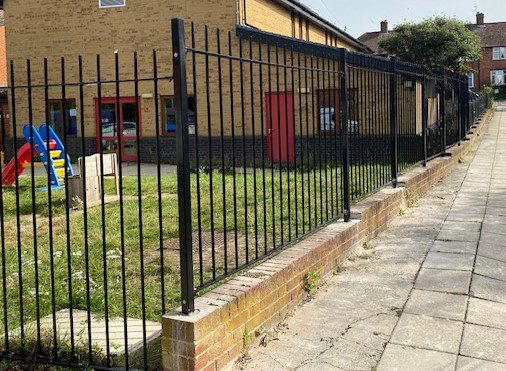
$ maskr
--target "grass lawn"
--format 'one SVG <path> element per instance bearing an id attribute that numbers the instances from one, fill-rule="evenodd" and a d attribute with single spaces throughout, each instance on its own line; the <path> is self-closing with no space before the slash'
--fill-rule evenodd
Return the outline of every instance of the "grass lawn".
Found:
<path id="1" fill-rule="evenodd" d="M 123 316 L 121 222 L 124 226 L 125 272 L 127 317 L 142 318 L 139 200 L 136 177 L 123 177 L 124 206 L 121 213 L 119 200 L 105 204 L 105 222 L 102 218 L 101 206 L 87 208 L 88 236 L 88 254 L 85 250 L 84 216 L 83 207 L 69 211 L 69 239 L 67 234 L 64 190 L 52 191 L 52 234 L 50 232 L 48 192 L 36 192 L 34 214 L 31 194 L 31 178 L 21 177 L 19 183 L 19 234 L 21 245 L 18 251 L 18 236 L 15 188 L 3 188 L 5 234 L 5 278 L 9 332 L 21 325 L 19 271 L 22 275 L 22 288 L 23 319 L 25 324 L 35 320 L 38 312 L 41 318 L 51 313 L 53 300 L 56 310 L 67 308 L 87 309 L 86 278 L 89 274 L 90 308 L 94 314 L 105 315 L 105 302 L 108 303 L 109 317 Z M 283 233 L 283 244 L 299 235 L 342 211 L 340 168 L 327 167 L 327 178 L 324 171 L 289 172 L 283 171 L 281 181 L 279 169 L 260 171 L 225 175 L 219 172 L 192 174 L 191 183 L 193 230 L 197 231 L 200 218 L 202 247 L 199 252 L 199 234 L 195 231 L 194 264 L 196 269 L 195 286 L 200 285 L 199 256 L 202 255 L 202 279 L 205 283 L 213 278 L 212 266 L 218 276 L 223 273 L 225 259 L 230 270 L 246 262 L 246 243 L 250 260 L 263 253 L 266 246 L 270 250 L 274 242 L 279 247 Z M 168 175 L 161 178 L 162 228 L 164 268 L 162 273 L 160 251 L 157 177 L 142 176 L 142 211 L 145 308 L 147 320 L 160 321 L 162 312 L 161 276 L 164 280 L 166 310 L 180 305 L 180 281 L 179 270 L 177 181 L 176 175 Z M 388 164 L 370 167 L 363 165 L 355 174 L 366 173 L 375 178 L 387 172 Z M 355 200 L 367 191 L 352 171 L 352 192 Z M 112 194 L 114 187 L 112 180 L 106 180 L 106 194 Z M 35 187 L 44 186 L 47 182 L 45 177 L 36 177 Z M 200 182 L 200 206 L 197 200 L 197 176 Z M 0 332 L 4 332 L 4 318 L 0 315 Z M 51 272 L 54 272 L 54 296 L 52 295 Z M 237 213 L 234 212 L 234 193 L 237 201 Z M 102 240 L 103 226 L 106 240 L 105 249 Z M 88 274 L 85 264 L 87 254 L 89 259 Z M 0 299 L 0 314 L 3 310 L 4 301 Z M 50 255 L 50 235 L 54 254 Z M 227 242 L 227 257 L 225 258 L 225 238 Z M 37 247 L 37 261 L 35 257 L 34 241 Z M 210 241 L 214 236 L 214 250 Z M 73 289 L 69 296 L 69 283 Z M 33 219 L 37 225 L 34 233 Z M 216 232 L 212 234 L 212 223 Z M 211 213 L 211 195 L 213 208 Z"/>

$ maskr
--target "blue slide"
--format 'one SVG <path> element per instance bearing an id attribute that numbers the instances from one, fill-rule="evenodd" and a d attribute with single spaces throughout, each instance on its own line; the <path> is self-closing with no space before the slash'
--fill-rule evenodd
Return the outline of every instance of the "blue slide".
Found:
<path id="1" fill-rule="evenodd" d="M 28 143 L 31 143 L 31 138 L 33 134 L 33 145 L 41 161 L 46 169 L 49 173 L 52 189 L 62 189 L 65 185 L 64 180 L 66 174 L 69 178 L 75 175 L 71 164 L 71 160 L 66 151 L 60 139 L 56 134 L 51 126 L 44 124 L 40 126 L 38 132 L 35 127 L 29 124 L 26 124 L 23 129 L 23 134 Z M 49 141 L 49 151 L 46 145 Z M 65 169 L 65 165 L 67 165 L 67 169 Z"/>

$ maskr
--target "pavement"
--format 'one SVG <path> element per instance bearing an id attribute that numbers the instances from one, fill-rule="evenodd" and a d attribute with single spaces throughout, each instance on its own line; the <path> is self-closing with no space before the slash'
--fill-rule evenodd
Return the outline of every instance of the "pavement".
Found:
<path id="1" fill-rule="evenodd" d="M 249 360 L 234 367 L 256 370 L 506 370 L 506 102 L 498 103 L 494 117 L 469 155 L 449 174 L 414 205 L 410 207 L 374 240 L 356 249 L 350 258 L 324 285 L 311 301 L 299 308 L 264 339 L 261 345 L 249 351 Z"/>

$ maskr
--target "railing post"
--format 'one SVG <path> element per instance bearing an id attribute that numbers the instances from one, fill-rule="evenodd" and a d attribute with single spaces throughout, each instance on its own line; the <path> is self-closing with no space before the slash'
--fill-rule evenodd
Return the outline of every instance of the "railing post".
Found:
<path id="1" fill-rule="evenodd" d="M 344 202 L 344 221 L 349 222 L 351 215 L 350 176 L 350 158 L 349 135 L 348 113 L 347 113 L 349 101 L 348 86 L 348 51 L 344 48 L 340 48 L 339 73 L 339 97 L 340 119 L 342 142 L 342 167 Z"/>
<path id="2" fill-rule="evenodd" d="M 458 116 L 457 114 L 458 122 L 458 146 L 462 145 L 461 144 L 463 130 L 462 129 L 462 97 L 463 93 L 462 84 L 462 78 L 460 77 L 458 81 L 458 90 L 457 88 L 458 96 L 458 106 L 457 104 L 458 110 Z"/>
<path id="3" fill-rule="evenodd" d="M 398 107 L 397 98 L 397 75 L 396 58 L 392 56 L 391 61 L 390 88 L 390 117 L 391 151 L 391 163 L 392 183 L 394 188 L 398 187 L 397 186 L 398 170 L 398 128 L 397 105 Z"/>
<path id="4" fill-rule="evenodd" d="M 427 81 L 426 72 L 426 68 L 424 65 L 423 69 L 422 92 L 422 125 L 423 147 L 423 164 L 424 168 L 427 165 L 428 151 L 428 105 L 426 87 L 426 79 Z"/>
<path id="5" fill-rule="evenodd" d="M 446 156 L 446 148 L 447 144 L 446 131 L 446 70 L 444 70 L 443 73 L 443 86 L 441 98 L 441 105 L 442 127 L 442 145 L 443 147 L 442 156 Z"/>
<path id="6" fill-rule="evenodd" d="M 190 193 L 190 170 L 189 147 L 188 114 L 187 77 L 186 54 L 184 25 L 184 21 L 180 19 L 172 19 L 173 66 L 174 92 L 174 99 L 176 118 L 176 142 L 177 164 L 178 190 L 179 225 L 180 259 L 181 288 L 182 302 L 182 312 L 188 315 L 194 311 L 194 286 L 192 244 L 191 196 Z"/>

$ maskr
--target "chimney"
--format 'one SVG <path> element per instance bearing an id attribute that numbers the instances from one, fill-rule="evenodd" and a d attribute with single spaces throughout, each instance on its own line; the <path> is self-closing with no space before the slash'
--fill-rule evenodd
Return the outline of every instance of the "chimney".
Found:
<path id="1" fill-rule="evenodd" d="M 479 12 L 477 13 L 476 14 L 476 24 L 479 25 L 484 25 L 484 13 Z"/>
<path id="2" fill-rule="evenodd" d="M 389 21 L 385 20 L 381 22 L 381 33 L 388 33 L 388 22 Z"/>

